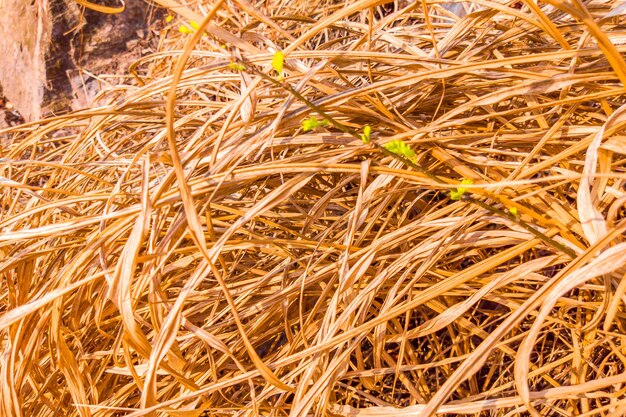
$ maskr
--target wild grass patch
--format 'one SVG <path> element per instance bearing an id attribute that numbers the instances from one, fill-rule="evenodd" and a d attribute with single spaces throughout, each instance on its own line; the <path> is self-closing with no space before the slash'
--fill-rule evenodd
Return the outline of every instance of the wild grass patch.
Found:
<path id="1" fill-rule="evenodd" d="M 409 3 L 380 1 L 251 3 L 214 1 L 185 6 L 172 0 L 155 0 L 170 11 L 158 51 L 139 60 L 130 69 L 137 82 L 102 91 L 98 107 L 22 125 L 2 133 L 11 139 L 0 158 L 0 408 L 6 416 L 217 415 L 512 415 L 616 415 L 626 404 L 624 358 L 625 188 L 623 127 L 626 122 L 621 6 L 614 3 L 517 2 Z"/>

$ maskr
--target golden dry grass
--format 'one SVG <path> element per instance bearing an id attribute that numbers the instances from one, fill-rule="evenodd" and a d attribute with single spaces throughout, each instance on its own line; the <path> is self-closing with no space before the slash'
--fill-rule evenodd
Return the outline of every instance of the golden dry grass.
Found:
<path id="1" fill-rule="evenodd" d="M 99 107 L 13 128 L 0 158 L 0 416 L 257 416 L 391 416 L 470 415 L 619 416 L 626 410 L 626 244 L 624 237 L 626 88 L 626 31 L 617 2 L 546 2 L 474 0 L 459 18 L 436 0 L 411 3 L 382 1 L 249 3 L 245 0 L 178 3 L 172 0 L 156 0 L 177 16 L 162 33 L 160 51 L 133 64 L 134 83 L 103 91 Z M 277 48 L 286 53 L 285 82 L 338 124 L 303 133 L 299 123 L 315 112 L 276 80 L 270 62 Z M 415 167 L 383 151 L 380 144 L 401 139 L 417 153 Z M 192 19 L 205 26 L 208 36 L 180 34 L 176 28 Z M 462 200 L 452 201 L 449 194 L 464 177 L 474 181 Z M 362 144 L 357 135 L 370 124 L 373 144 Z M 249 69 L 238 73 L 227 65 L 244 61 Z"/>

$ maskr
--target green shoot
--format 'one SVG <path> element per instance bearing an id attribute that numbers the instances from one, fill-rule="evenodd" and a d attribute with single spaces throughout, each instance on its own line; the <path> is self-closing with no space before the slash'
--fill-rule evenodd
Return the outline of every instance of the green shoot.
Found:
<path id="1" fill-rule="evenodd" d="M 369 125 L 365 125 L 363 129 L 363 134 L 361 134 L 361 140 L 362 140 L 364 144 L 369 144 L 371 140 L 371 126 Z"/>
<path id="2" fill-rule="evenodd" d="M 243 64 L 236 62 L 230 62 L 228 66 L 231 70 L 236 71 L 243 71 L 245 70 L 245 66 Z"/>
<path id="3" fill-rule="evenodd" d="M 394 154 L 401 156 L 414 163 L 417 161 L 417 156 L 413 150 L 401 140 L 395 140 L 384 144 L 384 148 Z"/>
<path id="4" fill-rule="evenodd" d="M 304 132 L 307 132 L 313 130 L 319 126 L 319 124 L 318 120 L 315 116 L 311 115 L 308 119 L 304 119 L 301 123 L 301 127 Z"/>
<path id="5" fill-rule="evenodd" d="M 302 120 L 301 125 L 302 130 L 305 132 L 313 130 L 318 127 L 322 126 L 323 127 L 327 127 L 329 124 L 327 120 L 326 119 L 318 120 L 318 118 L 312 115 L 307 119 Z"/>
<path id="6" fill-rule="evenodd" d="M 184 25 L 180 25 L 178 29 L 180 33 L 187 34 L 191 34 L 197 31 L 200 27 L 200 26 L 197 21 L 191 20 L 189 22 L 189 26 Z M 206 37 L 206 33 L 202 35 Z"/>
<path id="7" fill-rule="evenodd" d="M 518 209 L 515 207 L 509 207 L 508 210 L 512 215 L 517 217 L 518 215 Z"/>
<path id="8" fill-rule="evenodd" d="M 465 187 L 458 187 L 457 189 L 450 192 L 450 196 L 451 200 L 460 200 L 467 190 L 467 188 Z M 461 182 L 462 185 L 468 185 L 473 184 L 473 180 L 469 179 L 463 179 Z"/>

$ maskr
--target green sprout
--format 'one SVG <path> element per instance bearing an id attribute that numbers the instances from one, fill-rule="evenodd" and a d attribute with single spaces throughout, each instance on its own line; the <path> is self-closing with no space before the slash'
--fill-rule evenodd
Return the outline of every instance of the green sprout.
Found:
<path id="1" fill-rule="evenodd" d="M 166 22 L 167 23 L 171 23 L 174 18 L 174 17 L 172 14 L 168 14 L 165 20 Z"/>
<path id="2" fill-rule="evenodd" d="M 508 210 L 512 215 L 517 217 L 518 215 L 518 209 L 515 207 L 509 207 Z"/>
<path id="3" fill-rule="evenodd" d="M 232 62 L 228 64 L 228 66 L 229 68 L 234 71 L 243 71 L 245 70 L 245 66 L 243 64 L 236 62 Z"/>
<path id="4" fill-rule="evenodd" d="M 328 126 L 328 122 L 326 119 L 318 120 L 318 118 L 313 115 L 311 115 L 308 119 L 304 119 L 301 123 L 301 127 L 304 132 L 310 131 L 320 126 L 324 127 Z"/>
<path id="5" fill-rule="evenodd" d="M 187 34 L 191 34 L 197 31 L 200 27 L 200 25 L 194 20 L 190 20 L 189 22 L 189 26 L 184 25 L 180 25 L 178 29 L 180 33 Z M 202 36 L 207 36 L 205 32 Z"/>
<path id="6" fill-rule="evenodd" d="M 278 74 L 279 79 L 283 80 L 284 59 L 284 55 L 282 51 L 278 50 L 279 51 L 276 51 L 271 62 L 271 64 L 274 69 Z"/>
<path id="7" fill-rule="evenodd" d="M 313 130 L 319 126 L 319 124 L 318 119 L 314 116 L 312 115 L 307 119 L 302 120 L 301 125 L 302 130 L 305 132 Z"/>
<path id="8" fill-rule="evenodd" d="M 459 187 L 455 190 L 450 191 L 450 198 L 455 201 L 460 200 L 467 190 L 467 188 L 465 187 Z M 473 180 L 469 179 L 464 179 L 461 181 L 461 185 L 469 185 L 473 184 Z"/>
<path id="9" fill-rule="evenodd" d="M 370 142 L 371 130 L 371 126 L 369 125 L 365 125 L 363 129 L 363 134 L 360 135 L 361 139 L 365 144 L 369 144 Z"/>
<path id="10" fill-rule="evenodd" d="M 388 142 L 384 146 L 384 148 L 393 154 L 405 157 L 408 160 L 414 163 L 417 161 L 417 156 L 413 150 L 405 143 L 401 140 L 396 140 Z"/>

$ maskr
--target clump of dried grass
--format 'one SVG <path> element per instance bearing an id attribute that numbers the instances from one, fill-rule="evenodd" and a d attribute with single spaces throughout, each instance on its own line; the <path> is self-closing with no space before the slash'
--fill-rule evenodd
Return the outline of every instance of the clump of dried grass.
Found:
<path id="1" fill-rule="evenodd" d="M 506 2 L 474 1 L 457 17 L 441 2 L 391 3 L 380 1 L 250 4 L 243 0 L 182 6 L 171 0 L 157 0 L 179 16 L 162 38 L 161 50 L 132 66 L 138 83 L 104 92 L 99 107 L 14 128 L 0 161 L 0 253 L 1 301 L 0 414 L 9 416 L 212 415 L 395 415 L 472 414 L 619 415 L 626 405 L 624 201 L 625 64 L 620 8 L 611 16 L 612 3 Z M 313 111 L 288 91 L 250 71 L 234 72 L 227 64 L 241 59 L 268 75 L 273 49 L 285 50 L 287 83 L 352 133 L 372 125 L 374 143 L 403 139 L 417 153 L 417 170 L 333 127 L 305 133 L 298 126 Z M 176 25 L 205 17 L 208 36 L 179 34 Z M 450 201 L 449 192 L 463 177 L 475 180 L 467 199 Z"/>

